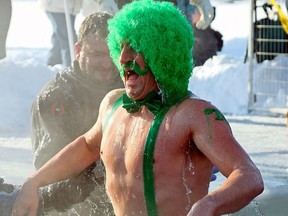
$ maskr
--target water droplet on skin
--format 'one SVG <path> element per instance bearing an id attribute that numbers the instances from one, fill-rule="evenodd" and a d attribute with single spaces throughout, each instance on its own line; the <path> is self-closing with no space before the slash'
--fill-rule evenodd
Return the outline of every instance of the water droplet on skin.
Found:
<path id="1" fill-rule="evenodd" d="M 194 166 L 190 157 L 189 158 L 189 153 L 187 150 L 185 153 L 187 157 L 188 163 L 188 168 L 186 169 L 184 168 L 182 172 L 182 178 L 184 187 L 185 187 L 187 199 L 188 202 L 186 207 L 185 207 L 188 211 L 191 207 L 191 202 L 190 195 L 192 194 L 192 190 L 191 189 L 187 183 L 186 175 L 188 174 L 188 175 L 192 174 L 193 175 L 195 174 L 194 170 Z"/>

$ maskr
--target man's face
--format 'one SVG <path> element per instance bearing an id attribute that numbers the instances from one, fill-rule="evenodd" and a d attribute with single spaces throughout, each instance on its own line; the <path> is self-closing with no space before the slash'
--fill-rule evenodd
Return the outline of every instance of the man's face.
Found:
<path id="1" fill-rule="evenodd" d="M 151 71 L 149 69 L 148 72 L 144 75 L 138 75 L 135 71 L 132 66 L 128 66 L 130 67 L 124 67 L 124 75 L 122 78 L 125 88 L 127 95 L 135 100 L 139 100 L 144 99 L 147 95 L 149 93 L 152 91 L 157 89 L 157 84 Z M 136 65 L 142 70 L 145 70 L 147 66 L 145 62 L 144 56 L 140 53 L 136 53 L 126 42 L 122 46 L 122 50 L 119 58 L 119 62 L 121 67 L 129 62 L 131 62 Z"/>
<path id="2" fill-rule="evenodd" d="M 91 35 L 87 37 L 87 41 L 83 44 L 79 53 L 77 56 L 81 70 L 88 75 L 91 79 L 95 79 L 99 81 L 103 81 L 110 80 L 115 74 L 116 68 L 113 63 L 110 57 L 109 50 L 106 41 L 105 41 L 101 39 L 99 41 L 95 35 Z"/>

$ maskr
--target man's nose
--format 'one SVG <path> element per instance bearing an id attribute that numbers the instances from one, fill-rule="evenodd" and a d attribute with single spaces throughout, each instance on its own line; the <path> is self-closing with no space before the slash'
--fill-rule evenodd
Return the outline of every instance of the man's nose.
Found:
<path id="1" fill-rule="evenodd" d="M 127 46 L 123 46 L 120 56 L 120 59 L 119 60 L 121 64 L 125 64 L 126 63 L 134 60 L 134 54 Z"/>

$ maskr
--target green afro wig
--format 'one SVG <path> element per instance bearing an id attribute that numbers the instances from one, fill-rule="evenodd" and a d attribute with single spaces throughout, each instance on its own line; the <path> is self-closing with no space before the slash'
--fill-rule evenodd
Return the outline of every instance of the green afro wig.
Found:
<path id="1" fill-rule="evenodd" d="M 171 2 L 158 2 L 151 0 L 139 0 L 126 5 L 111 19 L 108 22 L 108 27 L 109 33 L 107 38 L 111 56 L 113 61 L 120 71 L 119 58 L 121 51 L 121 46 L 123 42 L 128 42 L 133 49 L 137 52 L 142 53 L 158 84 L 163 94 L 164 102 L 170 105 L 173 105 L 187 95 L 189 79 L 192 74 L 193 64 L 192 51 L 194 40 L 192 28 L 183 14 Z"/>

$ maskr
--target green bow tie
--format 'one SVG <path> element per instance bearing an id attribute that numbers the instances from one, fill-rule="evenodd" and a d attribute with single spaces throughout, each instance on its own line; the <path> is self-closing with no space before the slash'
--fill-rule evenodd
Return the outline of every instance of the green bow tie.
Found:
<path id="1" fill-rule="evenodd" d="M 162 106 L 162 100 L 161 95 L 154 91 L 153 91 L 149 93 L 145 99 L 135 101 L 129 97 L 128 97 L 126 93 L 123 94 L 123 103 L 122 107 L 125 108 L 128 113 L 132 113 L 136 112 L 144 105 L 155 115 L 157 115 L 158 112 Z"/>

